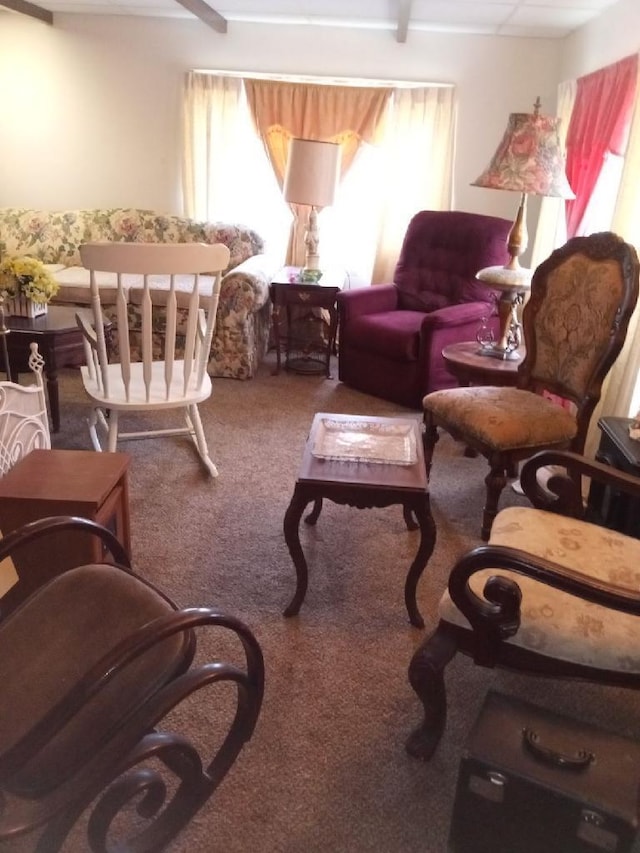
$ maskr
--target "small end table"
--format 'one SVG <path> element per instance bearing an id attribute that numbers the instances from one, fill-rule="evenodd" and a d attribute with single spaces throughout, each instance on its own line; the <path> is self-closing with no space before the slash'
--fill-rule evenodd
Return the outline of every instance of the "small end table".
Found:
<path id="1" fill-rule="evenodd" d="M 640 500 L 623 493 L 616 492 L 610 487 L 593 480 L 589 489 L 588 502 L 589 517 L 598 523 L 633 537 L 640 538 Z M 600 444 L 595 456 L 596 461 L 606 464 L 625 473 L 640 477 L 640 442 L 631 439 L 628 431 L 633 419 L 608 416 L 599 418 L 597 425 L 601 433 Z"/>
<path id="2" fill-rule="evenodd" d="M 273 307 L 272 322 L 277 361 L 274 375 L 279 374 L 281 367 L 281 310 L 284 306 L 286 313 L 286 336 L 284 369 L 303 374 L 315 374 L 324 373 L 327 378 L 331 378 L 330 367 L 330 358 L 335 349 L 338 320 L 338 315 L 336 303 L 337 295 L 344 287 L 345 275 L 331 271 L 324 272 L 319 282 L 313 283 L 298 281 L 300 268 L 288 266 L 281 269 L 274 277 L 270 285 L 270 296 Z M 318 318 L 326 327 L 326 340 L 316 341 L 308 337 L 296 338 L 292 324 L 295 318 L 296 309 L 324 309 L 328 312 L 329 320 L 327 325 L 321 318 L 313 317 L 317 324 Z M 299 349 L 300 355 L 293 356 L 294 348 Z"/>
<path id="3" fill-rule="evenodd" d="M 88 322 L 93 324 L 93 313 L 91 309 L 65 305 L 49 305 L 47 313 L 34 318 L 6 316 L 7 335 L 6 340 L 9 359 L 10 380 L 17 381 L 19 372 L 27 372 L 31 341 L 37 343 L 39 352 L 44 360 L 44 370 L 52 424 L 52 432 L 58 432 L 60 428 L 60 416 L 58 386 L 58 369 L 67 366 L 76 366 L 84 363 L 84 346 L 82 333 L 76 322 L 76 313 L 85 316 Z M 107 346 L 110 345 L 112 324 L 108 319 L 103 318 Z"/>
<path id="4" fill-rule="evenodd" d="M 35 449 L 20 460 L 0 481 L 0 515 L 3 535 L 29 522 L 52 516 L 78 516 L 90 519 L 110 529 L 130 555 L 131 545 L 128 488 L 129 455 L 121 452 L 100 453 L 90 450 Z M 103 561 L 104 551 L 101 541 L 85 533 L 58 532 L 31 543 L 20 550 L 13 559 L 22 569 L 21 584 L 23 589 L 31 588 L 29 578 L 39 579 L 32 587 L 37 588 L 41 579 L 49 576 L 52 567 L 68 567 Z M 8 590 L 7 599 L 13 594 Z"/>

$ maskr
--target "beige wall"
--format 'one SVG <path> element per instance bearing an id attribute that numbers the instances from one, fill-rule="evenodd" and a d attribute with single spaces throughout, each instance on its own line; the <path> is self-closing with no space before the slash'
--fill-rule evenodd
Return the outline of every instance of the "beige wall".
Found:
<path id="1" fill-rule="evenodd" d="M 591 72 L 639 51 L 640 47 L 640 3 L 636 0 L 620 0 L 595 20 L 582 28 L 565 40 L 560 69 L 560 80 L 570 80 Z"/>
<path id="2" fill-rule="evenodd" d="M 406 44 L 398 44 L 390 32 L 230 24 L 228 35 L 221 36 L 197 20 L 56 15 L 53 28 L 22 16 L 0 12 L 0 103 L 3 113 L 0 141 L 0 206 L 40 206 L 50 208 L 133 205 L 151 207 L 167 212 L 182 212 L 180 186 L 180 102 L 183 74 L 194 67 L 451 82 L 457 86 L 459 102 L 455 196 L 456 207 L 512 217 L 517 203 L 512 194 L 469 187 L 486 164 L 501 137 L 510 111 L 527 111 L 539 94 L 545 107 L 553 109 L 563 46 L 561 41 L 410 32 Z M 535 203 L 530 212 L 530 225 L 535 215 Z"/>

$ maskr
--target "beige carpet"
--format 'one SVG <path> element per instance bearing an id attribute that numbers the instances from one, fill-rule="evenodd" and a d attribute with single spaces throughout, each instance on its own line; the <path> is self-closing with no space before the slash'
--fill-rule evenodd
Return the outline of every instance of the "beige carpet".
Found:
<path id="1" fill-rule="evenodd" d="M 308 593 L 298 618 L 286 619 L 281 614 L 294 590 L 294 570 L 283 539 L 282 521 L 294 484 L 307 431 L 315 411 L 386 415 L 408 411 L 348 389 L 333 378 L 271 374 L 272 356 L 252 381 L 216 380 L 213 398 L 201 408 L 219 479 L 206 479 L 189 444 L 179 438 L 129 443 L 134 566 L 183 605 L 213 605 L 239 616 L 253 629 L 263 648 L 266 665 L 266 694 L 257 730 L 219 790 L 171 849 L 188 853 L 330 853 L 442 853 L 445 849 L 462 746 L 489 686 L 637 737 L 640 733 L 640 698 L 631 692 L 584 685 L 577 687 L 482 670 L 460 657 L 448 669 L 449 724 L 439 750 L 428 765 L 407 757 L 403 740 L 420 718 L 420 706 L 405 677 L 409 660 L 425 633 L 408 624 L 402 596 L 405 574 L 417 546 L 417 534 L 406 531 L 399 508 L 360 510 L 327 503 L 315 529 L 303 528 L 302 543 L 311 569 Z M 436 549 L 418 587 L 418 604 L 430 630 L 452 560 L 479 541 L 485 460 L 464 458 L 460 448 L 445 435 L 438 445 L 432 475 L 432 508 L 438 531 Z M 60 379 L 62 430 L 53 440 L 56 447 L 90 447 L 83 420 L 86 410 L 78 374 L 67 370 Z M 180 714 L 179 723 L 191 726 L 198 741 L 219 723 L 218 705 L 214 691 Z M 67 848 L 75 852 L 87 849 L 75 833 Z M 507 488 L 502 503 L 523 501 Z M 217 645 L 207 638 L 204 649 L 212 652 Z"/>

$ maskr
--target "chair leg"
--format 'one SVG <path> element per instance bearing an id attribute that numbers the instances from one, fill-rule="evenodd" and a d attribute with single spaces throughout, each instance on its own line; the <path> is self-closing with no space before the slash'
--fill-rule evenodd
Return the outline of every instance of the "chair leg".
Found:
<path id="1" fill-rule="evenodd" d="M 483 541 L 488 541 L 493 521 L 497 513 L 500 495 L 506 486 L 508 481 L 507 471 L 511 470 L 513 463 L 510 461 L 505 462 L 501 457 L 500 460 L 493 459 L 489 459 L 490 469 L 485 479 L 486 489 L 486 500 L 483 512 L 483 519 L 481 533 L 481 537 Z"/>
<path id="2" fill-rule="evenodd" d="M 439 437 L 437 428 L 430 412 L 426 410 L 423 417 L 424 424 L 423 439 L 423 443 L 426 474 L 429 481 L 434 449 Z"/>
<path id="3" fill-rule="evenodd" d="M 206 440 L 199 412 L 197 405 L 189 405 L 186 417 L 187 423 L 192 431 L 192 437 L 199 455 L 209 474 L 213 477 L 218 477 L 218 470 L 210 457 Z"/>
<path id="4" fill-rule="evenodd" d="M 103 417 L 102 412 L 99 408 L 95 407 L 91 411 L 88 421 L 88 426 L 90 438 L 93 447 L 97 452 L 101 452 L 102 449 L 98 435 L 97 428 L 99 422 L 102 426 Z"/>
<path id="5" fill-rule="evenodd" d="M 407 753 L 426 762 L 431 758 L 442 736 L 446 721 L 446 691 L 444 679 L 444 669 L 456 653 L 457 645 L 455 638 L 442 621 L 435 632 L 422 643 L 415 652 L 409 666 L 409 682 L 421 701 L 424 711 L 424 719 L 421 725 L 411 733 L 406 742 Z"/>
<path id="6" fill-rule="evenodd" d="M 108 452 L 115 452 L 117 448 L 119 420 L 119 412 L 116 410 L 111 410 L 108 425 Z"/>

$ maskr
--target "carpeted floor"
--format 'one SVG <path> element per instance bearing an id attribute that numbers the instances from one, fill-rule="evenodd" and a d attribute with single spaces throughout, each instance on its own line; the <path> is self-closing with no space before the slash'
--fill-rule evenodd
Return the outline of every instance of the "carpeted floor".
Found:
<path id="1" fill-rule="evenodd" d="M 286 619 L 281 614 L 294 590 L 294 570 L 283 539 L 282 520 L 292 492 L 308 428 L 316 411 L 384 415 L 407 414 L 407 410 L 359 393 L 325 377 L 271 375 L 271 355 L 256 379 L 246 382 L 216 380 L 213 397 L 201 407 L 205 429 L 220 476 L 214 482 L 205 476 L 190 445 L 179 438 L 129 443 L 133 559 L 135 567 L 183 605 L 215 605 L 240 617 L 253 629 L 262 646 L 266 664 L 266 694 L 256 732 L 216 794 L 171 848 L 182 853 L 439 853 L 445 852 L 459 762 L 465 738 L 490 687 L 637 737 L 640 733 L 639 698 L 630 691 L 561 684 L 483 670 L 460 657 L 448 668 L 449 723 L 441 745 L 432 761 L 424 765 L 405 754 L 404 739 L 420 718 L 420 706 L 406 679 L 410 656 L 426 634 L 408 624 L 403 601 L 404 576 L 417 546 L 417 534 L 406 530 L 400 509 L 362 510 L 327 503 L 315 528 L 305 528 L 300 536 L 310 567 L 310 587 L 298 618 Z M 464 457 L 459 446 L 445 435 L 438 445 L 432 475 L 432 509 L 437 527 L 436 549 L 418 587 L 418 604 L 430 630 L 452 560 L 478 543 L 486 462 Z M 60 380 L 62 426 L 53 446 L 67 448 L 90 447 L 85 426 L 86 405 L 77 372 L 65 370 Z M 180 713 L 178 723 L 192 727 L 198 740 L 215 727 L 218 712 L 214 693 Z M 76 832 L 67 850 L 85 850 Z M 502 503 L 522 501 L 508 488 Z M 205 652 L 216 646 L 207 638 Z"/>

